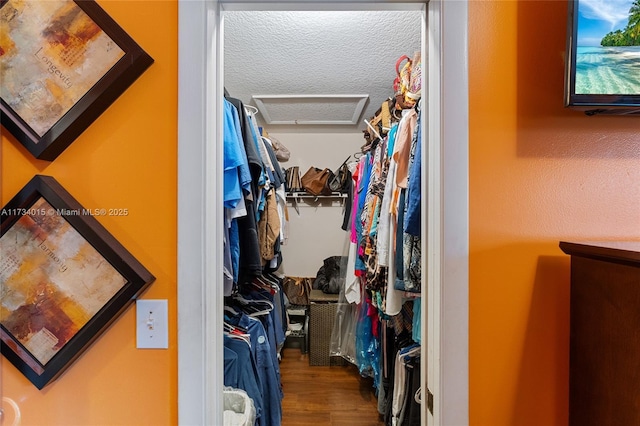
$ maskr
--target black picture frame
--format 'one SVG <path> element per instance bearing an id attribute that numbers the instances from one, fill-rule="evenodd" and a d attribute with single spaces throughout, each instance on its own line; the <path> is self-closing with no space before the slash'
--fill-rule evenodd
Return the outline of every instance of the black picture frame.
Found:
<path id="1" fill-rule="evenodd" d="M 37 159 L 53 161 L 117 99 L 154 61 L 94 0 L 49 0 L 45 2 L 24 2 L 25 6 L 20 10 L 9 0 L 0 0 L 0 25 L 4 26 L 14 48 L 3 46 L 3 65 L 0 78 L 4 82 L 0 98 L 1 124 Z M 36 8 L 39 3 L 47 5 L 48 11 L 54 2 L 60 3 L 60 7 L 44 30 L 41 24 L 26 24 L 30 16 L 45 13 Z M 11 37 L 14 31 L 19 33 L 17 37 Z M 112 65 L 106 58 L 116 62 Z M 78 84 L 73 83 L 74 79 L 79 80 Z"/>
<path id="2" fill-rule="evenodd" d="M 95 217 L 120 213 L 99 209 L 86 209 L 51 176 L 36 175 L 1 209 L 0 242 L 0 279 L 2 283 L 0 326 L 1 353 L 40 390 L 61 374 L 145 291 L 156 278 L 99 223 Z"/>

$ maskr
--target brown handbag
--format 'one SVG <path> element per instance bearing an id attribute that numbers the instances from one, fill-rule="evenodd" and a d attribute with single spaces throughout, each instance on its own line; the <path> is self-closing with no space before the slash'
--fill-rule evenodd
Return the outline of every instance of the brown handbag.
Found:
<path id="1" fill-rule="evenodd" d="M 322 169 L 324 170 L 314 167 L 310 167 L 308 171 L 301 178 L 302 185 L 306 192 L 316 196 L 323 195 L 331 195 L 331 190 L 329 187 L 328 183 L 333 176 L 333 173 L 328 168 Z"/>
<path id="2" fill-rule="evenodd" d="M 300 174 L 298 166 L 293 166 L 285 170 L 285 179 L 286 177 L 285 187 L 286 191 L 291 192 L 296 192 L 303 191 Z"/>
<path id="3" fill-rule="evenodd" d="M 311 286 L 313 278 L 305 277 L 296 277 L 284 276 L 282 284 L 283 290 L 292 305 L 309 305 L 309 295 L 311 290 Z"/>

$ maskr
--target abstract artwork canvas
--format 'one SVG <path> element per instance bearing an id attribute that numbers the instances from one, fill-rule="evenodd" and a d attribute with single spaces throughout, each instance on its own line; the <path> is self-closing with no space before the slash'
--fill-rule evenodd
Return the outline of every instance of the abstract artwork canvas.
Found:
<path id="1" fill-rule="evenodd" d="M 53 160 L 153 63 L 153 59 L 145 52 L 93 1 L 51 0 L 46 1 L 0 0 L 0 57 L 3 63 L 0 68 L 2 123 L 37 159 Z"/>
<path id="2" fill-rule="evenodd" d="M 133 301 L 155 278 L 97 222 L 91 209 L 85 209 L 50 176 L 36 176 L 20 193 L 3 208 L 0 242 L 0 335 L 3 352 L 39 389 L 58 375 L 74 359 Z"/>

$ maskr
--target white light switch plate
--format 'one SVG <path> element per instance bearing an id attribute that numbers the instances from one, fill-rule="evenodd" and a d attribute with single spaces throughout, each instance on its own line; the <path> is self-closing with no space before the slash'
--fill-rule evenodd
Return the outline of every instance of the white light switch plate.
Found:
<path id="1" fill-rule="evenodd" d="M 165 299 L 141 299 L 136 301 L 137 348 L 148 349 L 168 349 L 168 301 Z"/>

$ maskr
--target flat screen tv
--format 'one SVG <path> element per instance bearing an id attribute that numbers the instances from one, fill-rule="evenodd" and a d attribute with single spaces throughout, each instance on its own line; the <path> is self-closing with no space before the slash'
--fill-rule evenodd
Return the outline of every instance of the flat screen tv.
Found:
<path id="1" fill-rule="evenodd" d="M 640 0 L 569 0 L 569 10 L 565 86 L 565 102 L 566 106 L 583 110 L 588 114 L 640 114 Z"/>

